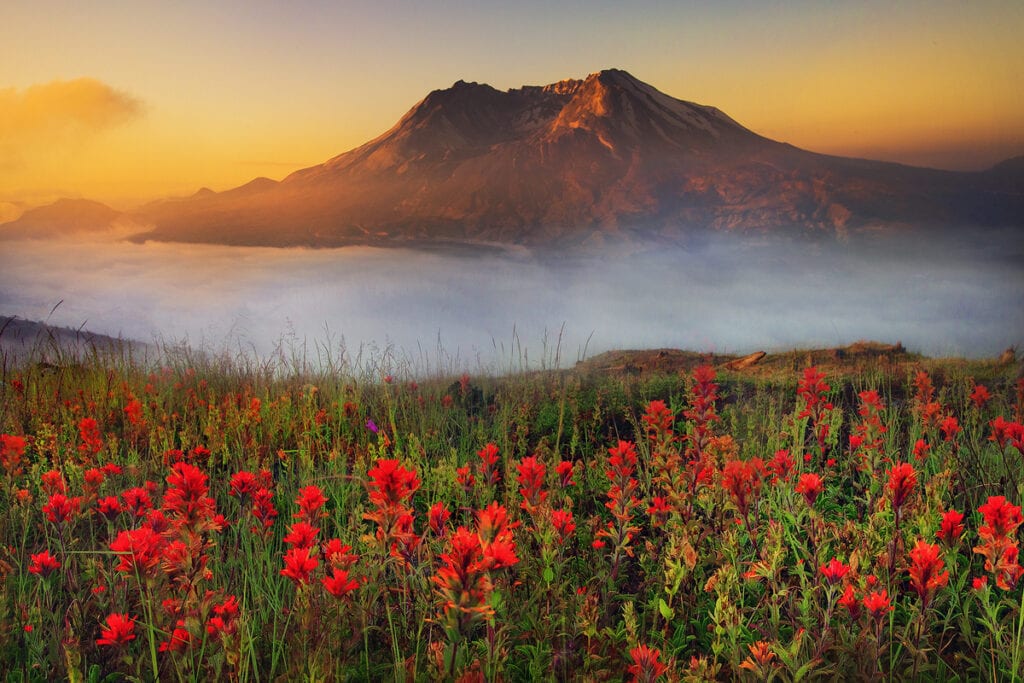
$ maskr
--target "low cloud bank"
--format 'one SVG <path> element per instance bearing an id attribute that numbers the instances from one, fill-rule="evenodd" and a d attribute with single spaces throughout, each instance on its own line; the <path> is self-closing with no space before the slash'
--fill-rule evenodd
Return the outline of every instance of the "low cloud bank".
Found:
<path id="1" fill-rule="evenodd" d="M 991 356 L 1024 339 L 1024 250 L 1011 238 L 982 243 L 969 250 L 940 243 L 888 242 L 861 247 L 838 244 L 757 244 L 716 237 L 698 246 L 567 258 L 537 257 L 526 253 L 477 255 L 362 248 L 332 250 L 274 249 L 145 243 L 31 240 L 6 242 L 0 260 L 0 313 L 31 319 L 148 341 L 182 341 L 216 350 L 240 349 L 266 356 L 280 346 L 337 351 L 379 353 L 388 348 L 421 368 L 440 365 L 502 370 L 524 362 L 553 364 L 558 341 L 562 364 L 612 348 L 678 347 L 703 351 L 732 352 L 841 345 L 862 339 L 896 342 L 930 355 Z"/>

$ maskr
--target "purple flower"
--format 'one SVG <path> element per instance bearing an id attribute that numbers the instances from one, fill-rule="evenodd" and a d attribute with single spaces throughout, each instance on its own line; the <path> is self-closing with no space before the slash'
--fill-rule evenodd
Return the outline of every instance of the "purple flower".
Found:
<path id="1" fill-rule="evenodd" d="M 375 422 L 371 419 L 368 419 L 366 425 L 367 429 L 368 429 L 375 434 L 378 433 L 379 429 Z"/>

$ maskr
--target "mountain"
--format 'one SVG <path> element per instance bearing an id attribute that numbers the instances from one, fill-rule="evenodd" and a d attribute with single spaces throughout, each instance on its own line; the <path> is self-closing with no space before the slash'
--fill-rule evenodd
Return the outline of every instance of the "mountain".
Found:
<path id="1" fill-rule="evenodd" d="M 123 217 L 122 213 L 98 202 L 84 199 L 61 199 L 51 204 L 27 210 L 18 218 L 12 221 L 0 224 L 0 239 L 29 238 L 45 238 L 75 234 L 92 233 L 110 230 L 113 224 Z"/>
<path id="2" fill-rule="evenodd" d="M 595 243 L 642 238 L 676 240 L 708 230 L 753 233 L 838 236 L 875 231 L 972 226 L 1020 227 L 1024 210 L 1024 170 L 1014 161 L 982 173 L 951 172 L 817 154 L 763 137 L 747 129 L 716 108 L 672 98 L 623 71 L 611 69 L 578 80 L 500 91 L 486 85 L 459 81 L 450 88 L 431 92 L 386 133 L 362 146 L 276 182 L 265 178 L 223 193 L 200 192 L 189 198 L 150 205 L 134 217 L 154 227 L 142 239 L 279 246 L 368 244 L 411 245 L 449 241 L 538 245 Z"/>

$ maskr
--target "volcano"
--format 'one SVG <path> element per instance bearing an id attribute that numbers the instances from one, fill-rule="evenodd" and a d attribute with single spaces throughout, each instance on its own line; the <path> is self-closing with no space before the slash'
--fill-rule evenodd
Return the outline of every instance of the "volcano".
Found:
<path id="1" fill-rule="evenodd" d="M 432 243 L 492 243 L 534 246 L 598 244 L 613 240 L 678 240 L 710 231 L 750 234 L 845 237 L 856 234 L 970 226 L 1020 227 L 1024 213 L 1024 175 L 1021 163 L 1004 163 L 987 172 L 953 172 L 817 154 L 762 137 L 715 108 L 674 98 L 620 70 L 610 69 L 580 79 L 500 91 L 487 85 L 460 81 L 449 88 L 431 92 L 388 131 L 364 145 L 277 181 L 261 178 L 223 193 L 202 191 L 188 198 L 151 204 L 132 217 L 151 228 L 138 239 L 270 246 L 417 245 Z"/>

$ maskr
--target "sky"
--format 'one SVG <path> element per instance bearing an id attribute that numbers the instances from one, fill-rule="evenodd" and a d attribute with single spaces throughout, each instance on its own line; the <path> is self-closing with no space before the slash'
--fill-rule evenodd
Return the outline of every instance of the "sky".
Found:
<path id="1" fill-rule="evenodd" d="M 157 197 L 190 194 L 201 187 L 224 190 L 259 176 L 278 178 L 346 151 L 384 132 L 428 92 L 460 80 L 484 82 L 501 89 L 581 77 L 604 68 L 621 68 L 673 97 L 715 106 L 759 134 L 815 151 L 971 171 L 1024 152 L 1024 51 L 1018 47 L 1024 26 L 1024 2 L 919 0 L 900 2 L 717 2 L 568 0 L 564 2 L 405 1 L 107 1 L 7 0 L 0 12 L 0 216 L 62 196 L 89 197 L 123 208 Z"/>

